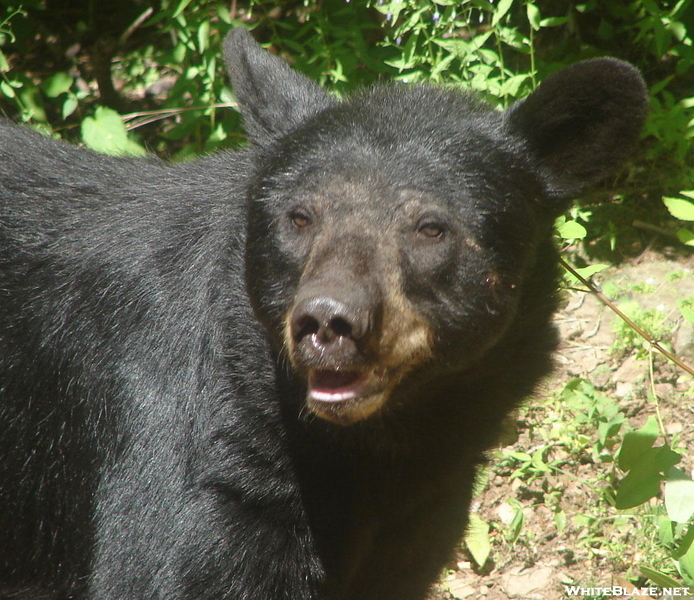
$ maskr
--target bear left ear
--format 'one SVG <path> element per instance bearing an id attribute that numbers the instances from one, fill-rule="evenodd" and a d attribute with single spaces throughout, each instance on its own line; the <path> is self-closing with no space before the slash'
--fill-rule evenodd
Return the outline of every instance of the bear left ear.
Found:
<path id="1" fill-rule="evenodd" d="M 589 185 L 593 184 L 617 169 L 630 153 L 638 139 L 644 123 L 648 103 L 647 88 L 638 70 L 628 63 L 610 58 L 599 58 L 578 63 L 550 76 L 527 98 L 512 106 L 506 113 L 507 125 L 511 134 L 522 139 L 531 160 L 539 169 L 548 200 L 571 199 Z"/>
<path id="2" fill-rule="evenodd" d="M 285 62 L 266 51 L 257 43 L 245 29 L 239 27 L 228 34 L 224 42 L 224 58 L 249 138 L 253 142 L 263 145 L 295 128 L 300 122 L 323 109 L 333 105 L 336 101 L 311 80 L 290 68 Z"/>

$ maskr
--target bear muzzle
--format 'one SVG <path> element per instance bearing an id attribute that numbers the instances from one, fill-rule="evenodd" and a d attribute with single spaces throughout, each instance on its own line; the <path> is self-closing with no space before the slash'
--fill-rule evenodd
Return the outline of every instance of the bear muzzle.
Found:
<path id="1" fill-rule="evenodd" d="M 406 309 L 407 304 L 401 296 L 396 294 L 371 294 L 354 287 L 346 288 L 340 285 L 310 285 L 299 291 L 286 320 L 285 339 L 292 363 L 307 381 L 306 406 L 317 416 L 336 423 L 349 424 L 363 419 L 378 411 L 387 401 L 392 391 L 410 369 L 431 354 L 431 337 L 428 326 L 411 311 Z"/>

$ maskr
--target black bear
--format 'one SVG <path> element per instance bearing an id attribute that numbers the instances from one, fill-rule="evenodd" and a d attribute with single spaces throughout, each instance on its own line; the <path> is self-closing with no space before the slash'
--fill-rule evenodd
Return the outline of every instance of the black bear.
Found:
<path id="1" fill-rule="evenodd" d="M 51 140 L 3 121 L 0 127 L 0 597 L 34 599 L 161 600 L 422 600 L 451 554 L 466 525 L 474 471 L 498 433 L 502 419 L 551 368 L 557 268 L 551 227 L 572 196 L 617 168 L 639 137 L 646 107 L 645 87 L 636 69 L 607 57 L 580 63 L 548 78 L 534 93 L 505 112 L 493 110 L 456 89 L 383 84 L 338 101 L 237 30 L 225 42 L 225 57 L 252 145 L 246 151 L 222 153 L 186 164 L 104 156 Z"/>

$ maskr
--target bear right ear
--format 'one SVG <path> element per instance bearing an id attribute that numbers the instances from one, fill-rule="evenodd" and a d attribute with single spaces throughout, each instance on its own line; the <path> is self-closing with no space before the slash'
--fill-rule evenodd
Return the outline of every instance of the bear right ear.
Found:
<path id="1" fill-rule="evenodd" d="M 304 120 L 324 109 L 333 105 L 337 102 L 314 82 L 289 67 L 285 62 L 266 51 L 254 40 L 246 29 L 238 28 L 228 34 L 224 42 L 224 57 L 227 68 L 250 141 L 260 145 L 264 145 L 290 131 Z"/>
<path id="2" fill-rule="evenodd" d="M 512 106 L 506 113 L 506 121 L 510 133 L 521 140 L 530 159 L 544 184 L 546 197 L 550 200 L 570 200 L 588 186 L 597 182 L 617 169 L 631 152 L 639 137 L 647 113 L 648 98 L 646 86 L 638 70 L 628 63 L 610 58 L 597 58 L 577 63 L 550 76 L 524 100 Z"/>

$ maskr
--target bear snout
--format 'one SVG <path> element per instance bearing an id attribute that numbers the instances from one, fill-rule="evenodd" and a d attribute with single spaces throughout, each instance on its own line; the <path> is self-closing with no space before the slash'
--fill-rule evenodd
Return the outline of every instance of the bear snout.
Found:
<path id="1" fill-rule="evenodd" d="M 348 300 L 339 298 L 324 291 L 313 290 L 307 294 L 302 294 L 297 299 L 290 317 L 290 332 L 292 345 L 295 350 L 296 358 L 304 367 L 321 368 L 337 368 L 357 365 L 364 362 L 363 350 L 369 337 L 373 332 L 373 309 Z"/>

